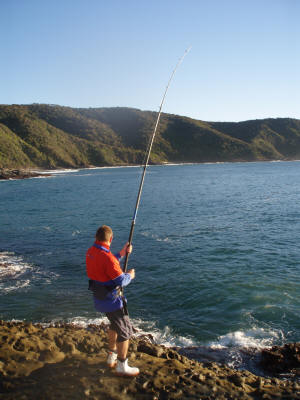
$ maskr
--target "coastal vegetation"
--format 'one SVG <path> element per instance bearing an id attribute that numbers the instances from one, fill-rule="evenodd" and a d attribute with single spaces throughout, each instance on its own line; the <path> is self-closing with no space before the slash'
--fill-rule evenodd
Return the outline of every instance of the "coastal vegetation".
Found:
<path id="1" fill-rule="evenodd" d="M 146 147 L 158 113 L 130 108 L 75 108 L 42 104 L 0 106 L 0 168 L 75 168 L 79 167 L 139 164 L 143 162 Z M 181 116 L 163 113 L 150 159 L 150 163 L 203 162 L 275 160 L 291 160 L 300 158 L 300 120 L 288 118 L 267 119 L 238 122 L 206 122 Z"/>

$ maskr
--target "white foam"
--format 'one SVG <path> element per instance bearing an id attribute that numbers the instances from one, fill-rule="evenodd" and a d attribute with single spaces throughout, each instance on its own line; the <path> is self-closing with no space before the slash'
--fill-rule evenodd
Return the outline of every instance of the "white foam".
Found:
<path id="1" fill-rule="evenodd" d="M 150 234 L 149 232 L 145 231 L 140 233 L 142 234 L 141 235 L 145 237 L 153 239 L 158 242 L 172 242 L 175 240 L 168 238 L 170 237 L 160 237 L 156 234 Z"/>
<path id="2" fill-rule="evenodd" d="M 167 166 L 177 166 L 192 165 L 197 165 L 200 163 L 176 163 L 162 162 L 162 164 L 154 165 L 150 166 L 152 167 Z"/>
<path id="3" fill-rule="evenodd" d="M 81 169 L 84 170 L 95 170 L 110 169 L 127 168 L 139 168 L 143 166 L 141 165 L 128 165 L 124 166 L 112 166 L 96 167 L 92 167 Z"/>
<path id="4" fill-rule="evenodd" d="M 168 326 L 166 326 L 161 330 L 153 326 L 150 330 L 144 331 L 144 329 L 139 329 L 136 336 L 146 335 L 150 334 L 152 336 L 155 343 L 169 347 L 185 347 L 196 346 L 196 342 L 193 338 L 181 336 L 176 336 Z M 138 327 L 137 321 L 133 320 L 133 323 Z M 146 324 L 142 322 L 142 326 Z"/>
<path id="5" fill-rule="evenodd" d="M 8 286 L 4 287 L 4 285 L 0 283 L 0 289 L 2 290 L 6 293 L 8 293 L 12 291 L 16 291 L 16 290 L 24 288 L 30 285 L 30 280 L 23 280 L 25 281 L 17 282 L 13 285 L 15 286 Z"/>
<path id="6" fill-rule="evenodd" d="M 72 324 L 70 325 L 78 326 L 84 328 L 85 328 L 89 325 L 101 325 L 104 323 L 108 323 L 108 321 L 106 317 L 94 318 L 89 318 L 77 316 L 78 317 L 75 317 L 67 319 L 67 323 Z"/>
<path id="7" fill-rule="evenodd" d="M 29 286 L 30 280 L 24 277 L 24 275 L 32 270 L 32 266 L 30 264 L 23 262 L 22 258 L 14 255 L 13 253 L 6 252 L 2 252 L 0 255 L 0 289 L 5 293 L 20 289 Z"/>
<path id="8" fill-rule="evenodd" d="M 167 347 L 172 347 L 176 346 L 180 347 L 191 346 L 196 346 L 196 343 L 193 338 L 181 336 L 176 336 L 168 326 L 164 327 L 162 330 L 157 327 L 155 322 L 151 321 L 144 321 L 140 319 L 131 318 L 132 323 L 136 331 L 134 335 L 135 337 L 144 336 L 150 336 L 155 343 L 163 345 Z M 94 325 L 108 325 L 109 323 L 107 317 L 94 318 L 90 318 L 79 316 L 67 319 L 67 323 L 84 328 L 91 324 Z M 50 323 L 53 324 L 60 321 L 58 320 L 54 320 Z"/>
<path id="9" fill-rule="evenodd" d="M 246 348 L 254 348 L 259 349 L 269 347 L 275 344 L 274 343 L 283 338 L 283 332 L 269 329 L 257 328 L 255 327 L 246 331 L 238 331 L 226 334 L 227 335 L 220 336 L 217 340 L 210 343 L 209 346 L 213 348 L 239 347 Z"/>
<path id="10" fill-rule="evenodd" d="M 276 343 L 284 341 L 283 335 L 282 331 L 277 331 L 269 329 L 257 328 L 255 327 L 246 331 L 237 331 L 221 336 L 215 341 L 206 344 L 205 347 L 212 349 L 233 349 L 244 348 L 259 349 L 271 347 Z M 170 327 L 166 326 L 162 329 L 158 328 L 156 322 L 152 321 L 145 321 L 141 319 L 131 318 L 133 324 L 136 330 L 135 335 L 136 337 L 149 335 L 155 343 L 169 347 L 195 347 L 205 345 L 192 337 L 176 335 Z M 78 316 L 67 320 L 67 322 L 77 326 L 86 327 L 90 324 L 100 325 L 109 323 L 106 317 L 92 319 L 85 317 Z"/>
<path id="11" fill-rule="evenodd" d="M 7 252 L 3 252 L 1 253 L 0 254 L 0 279 L 4 279 L 6 278 L 8 279 L 17 277 L 24 272 L 32 269 L 31 265 L 24 262 L 22 262 L 22 258 L 18 256 L 15 256 L 14 253 Z"/>
<path id="12" fill-rule="evenodd" d="M 59 169 L 55 170 L 33 170 L 30 172 L 37 173 L 42 175 L 45 174 L 56 174 L 71 173 L 81 171 L 78 169 Z"/>
<path id="13" fill-rule="evenodd" d="M 53 176 L 37 176 L 36 177 L 32 177 L 29 179 L 49 179 Z"/>
<path id="14" fill-rule="evenodd" d="M 276 344 L 286 342 L 282 330 L 274 330 L 255 327 L 246 331 L 237 331 L 221 336 L 215 341 L 207 343 L 197 341 L 195 337 L 177 335 L 170 327 L 166 326 L 162 329 L 158 328 L 156 322 L 152 321 L 147 321 L 137 318 L 131 318 L 135 331 L 134 337 L 148 336 L 155 343 L 166 347 L 197 348 L 201 348 L 201 353 L 205 347 L 211 358 L 213 350 L 225 350 L 221 353 L 224 360 L 226 357 L 226 363 L 235 367 L 240 366 L 243 361 L 240 353 L 242 349 L 247 349 L 256 351 L 265 348 L 269 348 Z M 79 326 L 85 328 L 89 325 L 108 325 L 109 321 L 106 317 L 98 318 L 90 318 L 78 316 L 69 319 L 65 321 L 75 326 Z"/>
<path id="15" fill-rule="evenodd" d="M 34 279 L 42 279 L 44 283 L 49 284 L 58 277 L 58 274 L 51 272 L 46 272 L 42 270 L 38 267 L 28 263 L 20 256 L 18 256 L 11 252 L 0 252 L 0 289 L 3 293 L 7 293 L 28 287 Z"/>

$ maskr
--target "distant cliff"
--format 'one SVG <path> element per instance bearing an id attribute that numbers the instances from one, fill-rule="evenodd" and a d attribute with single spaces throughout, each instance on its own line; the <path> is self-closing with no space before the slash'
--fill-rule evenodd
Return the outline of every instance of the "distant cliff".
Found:
<path id="1" fill-rule="evenodd" d="M 26 168 L 30 167 L 55 168 L 139 164 L 143 162 L 146 148 L 158 113 L 129 108 L 74 108 L 40 104 L 31 105 L 0 105 L 0 168 Z M 171 114 L 162 114 L 150 161 L 154 163 L 171 162 L 206 162 L 229 161 L 247 161 L 281 159 L 300 159 L 300 120 L 286 118 L 255 120 L 235 123 L 213 122 L 206 122 Z"/>

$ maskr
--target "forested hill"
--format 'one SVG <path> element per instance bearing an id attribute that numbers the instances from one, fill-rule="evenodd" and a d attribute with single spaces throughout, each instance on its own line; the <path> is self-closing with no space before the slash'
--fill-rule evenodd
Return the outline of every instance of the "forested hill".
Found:
<path id="1" fill-rule="evenodd" d="M 74 108 L 40 104 L 31 105 L 0 105 L 0 167 L 9 168 L 39 167 L 46 168 L 97 166 L 135 164 L 143 163 L 145 151 L 158 113 L 129 108 Z M 285 118 L 256 120 L 234 123 L 206 122 L 171 114 L 162 114 L 151 157 L 151 163 L 175 162 L 247 161 L 281 159 L 300 159 L 300 120 Z"/>

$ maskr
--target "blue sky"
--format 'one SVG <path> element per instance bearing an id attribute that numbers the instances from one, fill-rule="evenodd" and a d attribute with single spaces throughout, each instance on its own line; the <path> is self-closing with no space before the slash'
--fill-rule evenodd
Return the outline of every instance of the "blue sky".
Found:
<path id="1" fill-rule="evenodd" d="M 285 117 L 300 118 L 300 1 L 292 0 L 94 0 L 0 0 L 1 21 L 0 30 L 1 79 L 0 104 L 50 103 L 76 107 L 105 107 L 122 106 L 157 111 L 171 72 L 187 47 L 193 46 L 176 73 L 168 93 L 163 111 L 209 121 L 237 121 L 273 117 Z"/>

